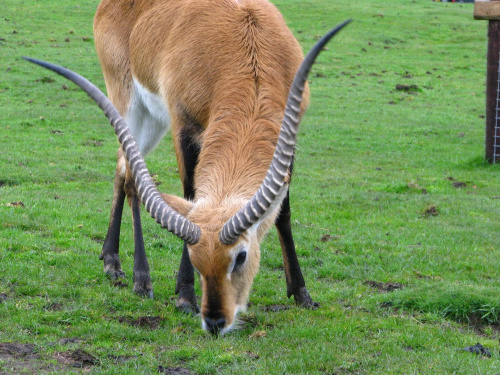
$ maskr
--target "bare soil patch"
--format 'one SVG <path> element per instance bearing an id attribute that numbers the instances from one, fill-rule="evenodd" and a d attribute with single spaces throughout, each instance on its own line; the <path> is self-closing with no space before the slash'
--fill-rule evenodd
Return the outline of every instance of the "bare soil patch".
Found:
<path id="1" fill-rule="evenodd" d="M 450 176 L 446 178 L 448 179 L 446 180 L 452 181 L 452 185 L 453 187 L 458 189 L 467 187 L 467 183 L 460 181 L 456 180 L 454 177 Z"/>
<path id="2" fill-rule="evenodd" d="M 382 292 L 391 292 L 403 288 L 403 284 L 399 283 L 389 283 L 379 282 L 371 280 L 368 280 L 362 283 L 378 290 Z"/>
<path id="3" fill-rule="evenodd" d="M 65 365 L 78 368 L 87 368 L 99 364 L 99 359 L 91 354 L 82 349 L 73 350 L 62 352 L 57 352 L 54 356 L 57 361 Z"/>
<path id="4" fill-rule="evenodd" d="M 43 307 L 45 309 L 43 310 L 52 311 L 60 311 L 63 309 L 63 305 L 60 303 L 59 303 L 52 302 Z"/>
<path id="5" fill-rule="evenodd" d="M 260 357 L 261 356 L 257 354 L 250 351 L 247 351 L 246 353 L 249 358 L 254 359 L 259 359 Z"/>
<path id="6" fill-rule="evenodd" d="M 8 356 L 18 358 L 34 357 L 38 358 L 38 355 L 34 353 L 36 353 L 36 348 L 34 344 L 14 343 L 0 343 L 0 359 L 5 356 Z"/>
<path id="7" fill-rule="evenodd" d="M 257 318 L 254 314 L 246 314 L 239 316 L 239 321 L 242 322 L 242 328 L 254 328 L 259 326 L 260 324 Z"/>
<path id="8" fill-rule="evenodd" d="M 401 91 L 409 93 L 415 93 L 421 90 L 419 88 L 417 85 L 413 84 L 414 85 L 397 84 L 395 88 L 396 88 L 397 91 Z"/>
<path id="9" fill-rule="evenodd" d="M 75 337 L 71 337 L 69 338 L 63 338 L 58 341 L 59 344 L 64 345 L 79 343 L 83 341 L 84 340 Z"/>
<path id="10" fill-rule="evenodd" d="M 128 283 L 125 282 L 121 280 L 117 280 L 112 282 L 112 285 L 118 288 L 126 288 L 128 287 Z"/>
<path id="11" fill-rule="evenodd" d="M 264 306 L 262 309 L 267 312 L 277 312 L 284 311 L 290 309 L 290 306 L 286 305 L 282 305 L 276 304 L 278 305 L 272 305 Z"/>
<path id="12" fill-rule="evenodd" d="M 21 201 L 14 201 L 16 202 L 11 202 L 6 205 L 9 207 L 16 207 L 25 208 L 25 204 Z"/>
<path id="13" fill-rule="evenodd" d="M 467 184 L 464 182 L 458 181 L 454 181 L 452 184 L 453 187 L 456 188 L 463 188 L 467 187 Z"/>
<path id="14" fill-rule="evenodd" d="M 424 214 L 426 217 L 437 216 L 439 215 L 439 212 L 436 206 L 437 205 L 432 205 L 428 207 L 425 210 Z"/>
<path id="15" fill-rule="evenodd" d="M 29 373 L 38 374 L 50 372 L 57 370 L 54 365 L 46 363 L 43 360 L 37 352 L 37 348 L 34 344 L 24 343 L 0 343 L 0 361 L 2 364 L 2 370 L 0 374 L 10 374 Z"/>
<path id="16" fill-rule="evenodd" d="M 326 234 L 321 237 L 321 242 L 327 242 L 333 240 L 338 240 L 339 238 L 338 236 L 334 236 L 329 234 Z"/>

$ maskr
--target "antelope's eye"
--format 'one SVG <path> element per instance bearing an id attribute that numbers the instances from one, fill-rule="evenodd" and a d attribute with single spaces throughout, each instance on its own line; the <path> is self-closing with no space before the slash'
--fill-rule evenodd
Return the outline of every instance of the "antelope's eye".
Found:
<path id="1" fill-rule="evenodd" d="M 235 261 L 235 265 L 233 271 L 237 270 L 245 261 L 247 256 L 247 252 L 245 251 L 241 251 L 237 256 Z"/>

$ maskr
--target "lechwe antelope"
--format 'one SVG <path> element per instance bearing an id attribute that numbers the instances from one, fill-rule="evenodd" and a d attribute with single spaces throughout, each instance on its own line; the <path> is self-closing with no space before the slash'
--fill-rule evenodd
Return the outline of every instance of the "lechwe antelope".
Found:
<path id="1" fill-rule="evenodd" d="M 105 272 L 112 277 L 124 277 L 119 258 L 120 224 L 125 196 L 132 209 L 135 244 L 134 267 L 134 292 L 152 297 L 152 285 L 143 240 L 140 216 L 140 201 L 159 224 L 185 241 L 176 286 L 178 308 L 199 312 L 194 291 L 194 268 L 199 274 L 203 291 L 201 311 L 202 325 L 209 332 L 223 334 L 233 327 L 237 313 L 246 308 L 248 294 L 259 265 L 260 243 L 272 224 L 276 224 L 283 254 L 288 297 L 293 296 L 298 305 L 309 308 L 318 307 L 307 291 L 297 258 L 291 230 L 288 189 L 292 168 L 296 135 L 300 118 L 308 102 L 307 75 L 316 57 L 325 45 L 348 21 L 332 30 L 319 41 L 304 60 L 299 45 L 276 8 L 266 0 L 103 0 L 98 7 L 94 22 L 95 41 L 110 100 L 87 80 L 66 69 L 33 59 L 29 60 L 61 74 L 83 88 L 102 108 L 114 127 L 120 142 L 110 223 L 101 256 Z M 142 157 L 155 148 L 169 126 L 172 130 L 179 170 L 184 190 L 184 199 L 159 193 L 151 179 Z"/>

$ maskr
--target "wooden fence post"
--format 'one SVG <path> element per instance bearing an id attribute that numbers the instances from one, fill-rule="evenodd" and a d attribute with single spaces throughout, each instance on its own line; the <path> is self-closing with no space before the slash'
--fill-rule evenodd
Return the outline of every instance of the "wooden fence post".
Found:
<path id="1" fill-rule="evenodd" d="M 474 18 L 480 20 L 489 20 L 488 31 L 487 73 L 486 82 L 486 124 L 485 147 L 485 157 L 491 163 L 500 162 L 500 132 L 499 128 L 500 122 L 500 102 L 498 102 L 499 96 L 499 73 L 500 51 L 500 0 L 475 0 L 474 11 Z"/>

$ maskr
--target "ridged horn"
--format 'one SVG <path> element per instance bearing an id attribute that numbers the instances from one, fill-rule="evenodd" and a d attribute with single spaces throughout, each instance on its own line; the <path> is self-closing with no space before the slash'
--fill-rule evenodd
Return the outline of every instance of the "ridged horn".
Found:
<path id="1" fill-rule="evenodd" d="M 273 203 L 284 185 L 293 155 L 296 142 L 296 137 L 299 125 L 300 107 L 306 80 L 310 70 L 317 56 L 332 37 L 352 20 L 347 20 L 331 30 L 321 38 L 309 52 L 300 66 L 293 80 L 288 97 L 283 121 L 273 159 L 263 182 L 249 202 L 226 222 L 221 231 L 219 237 L 221 242 L 228 245 L 235 243 L 241 234 L 248 229 L 262 217 Z"/>
<path id="2" fill-rule="evenodd" d="M 53 71 L 75 83 L 93 99 L 103 111 L 113 127 L 124 152 L 126 158 L 129 163 L 138 193 L 147 210 L 154 219 L 164 228 L 190 244 L 194 244 L 198 242 L 201 235 L 201 231 L 199 227 L 174 210 L 164 201 L 152 179 L 135 140 L 131 134 L 126 123 L 118 111 L 102 91 L 85 78 L 65 68 L 43 61 L 31 58 L 23 57 L 26 60 Z"/>

